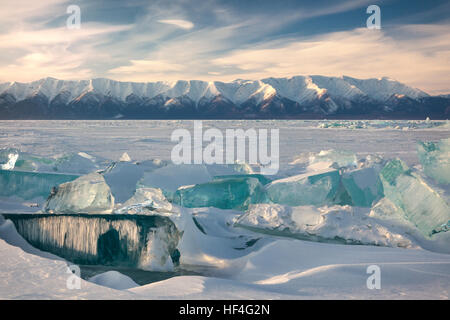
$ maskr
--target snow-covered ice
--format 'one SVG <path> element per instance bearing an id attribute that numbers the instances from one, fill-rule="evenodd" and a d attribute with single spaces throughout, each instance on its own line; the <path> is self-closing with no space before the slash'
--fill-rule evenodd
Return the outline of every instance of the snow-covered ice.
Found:
<path id="1" fill-rule="evenodd" d="M 157 188 L 137 188 L 133 196 L 129 199 L 121 206 L 116 211 L 116 213 L 131 214 L 148 214 L 153 215 L 155 210 L 161 214 L 161 213 L 165 212 L 169 213 L 174 211 L 174 207 L 167 199 L 164 195 L 161 189 Z"/>
<path id="2" fill-rule="evenodd" d="M 334 299 L 448 299 L 448 289 L 450 282 L 448 275 L 450 264 L 449 256 L 421 250 L 359 246 L 338 245 L 283 239 L 272 241 L 257 251 L 240 260 L 240 269 L 234 269 L 234 276 L 227 278 L 215 276 L 181 276 L 158 282 L 125 290 L 119 290 L 97 285 L 82 279 L 80 289 L 68 289 L 67 284 L 69 274 L 66 262 L 47 258 L 25 252 L 19 247 L 10 245 L 0 238 L 0 254 L 8 259 L 1 259 L 0 297 L 10 299 Z M 367 267 L 374 264 L 380 266 L 382 274 L 382 290 L 370 290 L 366 288 Z"/>
<path id="3" fill-rule="evenodd" d="M 140 286 L 129 277 L 124 275 L 116 271 L 109 271 L 104 273 L 96 275 L 90 278 L 89 281 L 96 284 L 110 288 L 120 290 L 124 290 Z"/>
<path id="4" fill-rule="evenodd" d="M 396 247 L 411 247 L 411 241 L 406 237 L 401 234 L 391 232 L 388 228 L 384 226 L 378 221 L 368 216 L 369 210 L 347 206 L 337 206 L 316 208 L 311 206 L 289 207 L 277 205 L 259 204 L 251 207 L 246 214 L 242 215 L 236 222 L 236 224 L 258 232 L 266 233 L 315 241 L 355 244 L 365 244 Z"/>
<path id="5" fill-rule="evenodd" d="M 0 213 L 0 247 L 0 297 L 6 299 L 274 299 L 447 299 L 450 288 L 450 253 L 448 167 L 449 126 L 444 122 L 422 121 L 362 121 L 353 123 L 342 121 L 268 121 L 204 121 L 204 127 L 231 128 L 280 128 L 280 170 L 274 177 L 254 174 L 256 168 L 244 163 L 229 165 L 173 165 L 170 160 L 170 134 L 173 129 L 192 126 L 190 121 L 90 121 L 22 122 L 20 127 L 9 121 L 0 121 L 0 165 Z M 172 278 L 139 286 L 135 280 L 117 269 L 80 279 L 81 289 L 68 289 L 67 282 L 73 275 L 67 266 L 74 263 L 106 264 L 113 268 L 121 265 L 151 272 L 186 271 L 197 275 L 176 275 Z M 320 94 L 315 83 L 353 97 L 365 91 L 364 82 L 348 87 L 353 80 L 311 78 L 312 82 L 305 86 L 305 92 Z M 220 89 L 237 99 L 259 89 L 257 97 L 271 93 L 265 85 L 278 86 L 289 95 L 288 84 L 280 84 L 278 79 L 268 79 L 261 83 L 239 83 L 234 92 L 231 85 Z M 179 83 L 175 85 L 160 84 L 160 90 L 187 92 L 194 98 L 214 93 L 214 87 L 203 83 Z M 378 265 L 381 271 L 381 290 L 369 290 L 366 284 L 369 265 Z M 125 89 L 97 81 L 96 86 L 114 87 L 118 94 L 127 94 Z M 394 85 L 384 78 L 378 85 Z"/>

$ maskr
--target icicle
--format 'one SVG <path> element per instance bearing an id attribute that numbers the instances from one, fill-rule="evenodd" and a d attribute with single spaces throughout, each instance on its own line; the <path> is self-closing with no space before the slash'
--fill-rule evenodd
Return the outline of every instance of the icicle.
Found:
<path id="1" fill-rule="evenodd" d="M 170 270 L 173 266 L 171 258 L 176 249 L 180 235 L 174 224 L 169 218 L 157 216 L 130 216 L 124 217 L 117 215 L 112 216 L 88 215 L 7 215 L 6 218 L 13 221 L 19 233 L 34 246 L 42 250 L 51 252 L 75 263 L 85 264 L 123 265 L 143 268 L 147 270 Z"/>

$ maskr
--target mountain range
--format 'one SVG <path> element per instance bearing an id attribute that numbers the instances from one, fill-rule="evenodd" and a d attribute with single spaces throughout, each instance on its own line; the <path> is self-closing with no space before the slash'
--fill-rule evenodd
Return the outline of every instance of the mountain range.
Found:
<path id="1" fill-rule="evenodd" d="M 149 82 L 148 83 L 122 82 L 103 78 L 73 81 L 47 78 L 28 83 L 10 82 L 0 84 L 0 119 L 325 119 L 424 119 L 428 117 L 435 119 L 448 119 L 450 114 L 450 99 L 449 95 L 433 96 L 389 78 L 373 79 L 358 79 L 350 77 L 295 76 L 290 78 L 268 78 L 260 80 L 244 80 L 240 79 L 230 82 L 189 80 Z"/>

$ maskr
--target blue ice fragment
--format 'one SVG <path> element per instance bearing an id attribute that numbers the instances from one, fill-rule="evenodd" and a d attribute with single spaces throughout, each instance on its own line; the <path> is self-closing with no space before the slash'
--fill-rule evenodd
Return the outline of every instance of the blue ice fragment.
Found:
<path id="1" fill-rule="evenodd" d="M 222 209 L 246 209 L 249 204 L 262 202 L 265 201 L 265 193 L 264 188 L 257 178 L 251 177 L 228 178 L 218 179 L 208 183 L 185 187 L 178 189 L 173 196 L 173 202 L 182 206 L 191 208 L 200 207 L 214 207 Z"/>
<path id="2" fill-rule="evenodd" d="M 298 175 L 273 181 L 272 183 L 266 186 L 267 191 L 267 195 L 270 201 L 274 203 L 283 204 L 292 206 L 311 205 L 315 205 L 319 206 L 328 204 L 332 204 L 338 190 L 340 182 L 340 176 L 338 171 L 330 169 L 325 171 Z"/>
<path id="3" fill-rule="evenodd" d="M 0 170 L 0 195 L 5 197 L 16 196 L 25 200 L 30 200 L 38 197 L 47 198 L 53 188 L 63 183 L 75 180 L 79 176 L 75 175 L 57 174 L 49 173 L 27 172 L 18 171 Z"/>

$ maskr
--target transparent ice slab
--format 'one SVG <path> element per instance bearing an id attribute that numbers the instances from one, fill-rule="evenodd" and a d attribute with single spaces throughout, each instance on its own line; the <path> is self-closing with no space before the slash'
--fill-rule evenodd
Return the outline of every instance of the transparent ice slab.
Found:
<path id="1" fill-rule="evenodd" d="M 269 200 L 274 203 L 283 204 L 292 206 L 309 205 L 315 205 L 319 206 L 332 203 L 337 193 L 340 182 L 339 170 L 330 169 L 317 172 L 303 174 L 273 181 L 273 182 L 266 186 L 267 194 Z"/>
<path id="2" fill-rule="evenodd" d="M 218 179 L 208 183 L 184 187 L 177 190 L 173 197 L 173 202 L 181 206 L 192 208 L 199 207 L 214 207 L 222 209 L 245 209 L 249 204 L 262 202 L 266 201 L 264 188 L 257 178 L 253 177 L 239 177 L 235 178 L 226 178 Z"/>
<path id="3" fill-rule="evenodd" d="M 29 200 L 40 197 L 47 198 L 53 187 L 66 182 L 72 181 L 78 178 L 78 175 L 55 174 L 49 173 L 27 172 L 0 170 L 0 196 L 9 197 L 15 196 L 25 200 Z"/>
<path id="4" fill-rule="evenodd" d="M 425 174 L 433 179 L 437 182 L 443 184 L 450 184 L 450 138 L 444 139 L 437 142 L 418 142 L 418 153 L 419 159 L 423 167 L 423 170 Z"/>
<path id="5" fill-rule="evenodd" d="M 44 208 L 46 212 L 55 213 L 79 213 L 102 214 L 106 214 L 111 213 L 114 207 L 114 198 L 109 187 L 106 183 L 102 175 L 98 173 L 92 173 L 80 177 L 73 181 L 61 184 L 57 188 L 53 190 L 46 203 Z"/>
<path id="6" fill-rule="evenodd" d="M 342 183 L 344 187 L 351 199 L 351 201 L 354 206 L 365 207 L 369 207 L 384 196 L 382 183 L 379 177 L 379 173 L 381 169 L 379 166 L 370 167 L 347 171 L 342 174 Z"/>
<path id="7" fill-rule="evenodd" d="M 450 219 L 450 209 L 446 201 L 417 175 L 411 171 L 405 163 L 399 159 L 389 161 L 381 171 L 380 176 L 383 186 L 385 196 L 395 204 L 401 211 L 406 219 L 414 223 L 423 234 L 429 236 L 439 231 L 444 231 L 447 224 Z"/>

